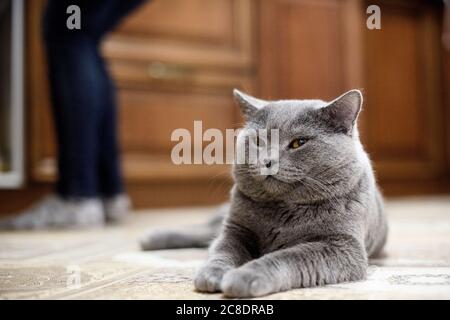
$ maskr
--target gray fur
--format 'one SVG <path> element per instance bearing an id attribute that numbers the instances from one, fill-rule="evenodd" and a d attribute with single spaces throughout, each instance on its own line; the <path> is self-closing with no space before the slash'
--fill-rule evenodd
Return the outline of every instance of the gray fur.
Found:
<path id="1" fill-rule="evenodd" d="M 379 254 L 386 240 L 387 225 L 383 209 L 383 200 L 376 184 L 371 164 L 360 142 L 356 122 L 362 103 L 362 94 L 357 90 L 352 90 L 329 103 L 319 100 L 298 100 L 266 101 L 254 98 L 235 90 L 235 97 L 247 119 L 246 128 L 280 129 L 280 145 L 279 172 L 272 176 L 260 176 L 259 165 L 246 164 L 233 166 L 235 184 L 231 193 L 231 205 L 219 235 L 210 248 L 208 260 L 195 277 L 195 286 L 198 291 L 209 292 L 221 291 L 228 297 L 253 297 L 290 289 L 365 279 L 369 257 Z M 298 149 L 288 149 L 289 142 L 300 137 L 310 139 Z"/>

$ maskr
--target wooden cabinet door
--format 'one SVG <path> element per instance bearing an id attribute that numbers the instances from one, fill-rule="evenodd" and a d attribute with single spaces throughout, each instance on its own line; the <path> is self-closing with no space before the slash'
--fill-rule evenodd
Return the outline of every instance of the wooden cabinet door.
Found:
<path id="1" fill-rule="evenodd" d="M 427 184 L 438 187 L 439 181 L 445 179 L 445 147 L 443 127 L 443 102 L 441 40 L 441 5 L 432 2 L 415 1 L 372 1 L 380 6 L 382 15 L 382 30 L 365 30 L 365 49 L 366 62 L 365 66 L 366 82 L 365 125 L 364 138 L 372 157 L 376 164 L 379 178 L 387 184 L 393 184 L 391 189 L 395 191 L 395 185 L 403 184 L 402 188 L 408 185 L 417 189 L 427 188 Z"/>
<path id="2" fill-rule="evenodd" d="M 150 1 L 125 20 L 105 43 L 105 53 L 108 57 L 136 61 L 161 61 L 168 63 L 217 68 L 247 68 L 253 61 L 252 53 L 253 45 L 251 38 L 254 32 L 253 19 L 254 12 L 252 0 L 189 0 L 165 0 L 163 1 Z"/>
<path id="3" fill-rule="evenodd" d="M 344 0 L 325 0 L 321 1 L 301 0 L 262 0 L 260 4 L 260 52 L 259 56 L 260 78 L 260 86 L 262 95 L 270 99 L 290 98 L 305 99 L 312 98 L 331 99 L 339 95 L 348 89 L 363 86 L 361 53 L 362 49 L 362 31 L 361 26 L 364 22 L 361 13 L 363 9 L 360 1 Z"/>
<path id="4" fill-rule="evenodd" d="M 260 4 L 260 82 L 261 94 L 268 99 L 289 98 L 312 98 L 331 99 L 352 88 L 363 88 L 365 100 L 359 123 L 361 138 L 373 160 L 380 182 L 388 194 L 404 194 L 428 191 L 433 192 L 448 190 L 444 183 L 448 178 L 445 167 L 445 145 L 443 127 L 443 115 L 440 30 L 440 3 L 428 1 L 383 1 L 329 0 L 318 1 L 302 0 L 262 0 Z M 366 28 L 366 8 L 371 4 L 378 4 L 381 9 L 381 30 L 370 30 Z"/>

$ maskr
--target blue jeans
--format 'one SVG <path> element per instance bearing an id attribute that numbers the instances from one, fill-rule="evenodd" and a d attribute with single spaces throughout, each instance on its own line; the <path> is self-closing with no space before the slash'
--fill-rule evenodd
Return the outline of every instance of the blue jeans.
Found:
<path id="1" fill-rule="evenodd" d="M 58 179 L 55 192 L 64 197 L 95 197 L 99 196 L 110 197 L 123 192 L 123 184 L 120 166 L 119 148 L 117 138 L 117 123 L 115 88 L 99 51 L 99 45 L 104 35 L 114 28 L 122 18 L 145 0 L 49 0 L 44 16 L 44 37 L 49 70 L 49 78 L 58 152 Z M 69 30 L 66 26 L 66 20 L 71 15 L 66 13 L 67 6 L 77 4 L 81 10 L 81 29 Z"/>

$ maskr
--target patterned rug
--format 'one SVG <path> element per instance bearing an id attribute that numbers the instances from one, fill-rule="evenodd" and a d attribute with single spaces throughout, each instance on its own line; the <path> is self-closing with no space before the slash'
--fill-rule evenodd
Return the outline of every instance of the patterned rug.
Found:
<path id="1" fill-rule="evenodd" d="M 194 291 L 192 281 L 195 271 L 206 257 L 206 250 L 200 249 L 166 250 L 146 252 L 139 251 L 137 239 L 147 229 L 166 226 L 177 227 L 205 221 L 214 208 L 188 208 L 172 210 L 162 209 L 138 212 L 129 222 L 120 226 L 84 231 L 6 232 L 0 234 L 0 299 L 222 299 L 221 294 L 202 294 Z M 390 201 L 387 205 L 390 223 L 390 232 L 385 258 L 371 261 L 367 281 L 327 286 L 309 289 L 298 289 L 270 295 L 263 299 L 450 299 L 450 198 L 418 198 Z"/>

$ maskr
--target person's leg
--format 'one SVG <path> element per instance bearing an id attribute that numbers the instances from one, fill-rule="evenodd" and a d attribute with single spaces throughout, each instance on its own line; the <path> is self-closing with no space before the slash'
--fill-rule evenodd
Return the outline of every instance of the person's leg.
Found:
<path id="1" fill-rule="evenodd" d="M 98 175 L 99 191 L 102 197 L 106 219 L 110 222 L 120 221 L 127 216 L 131 206 L 130 201 L 124 192 L 120 163 L 120 155 L 117 134 L 117 115 L 116 88 L 105 65 L 104 59 L 98 54 L 97 59 L 102 72 L 104 88 L 103 97 L 103 106 L 99 129 L 98 169 L 97 171 Z M 116 27 L 121 20 L 146 0 L 133 0 L 123 1 L 117 0 L 109 2 L 108 8 L 103 11 L 102 16 L 97 19 L 101 27 L 97 28 L 101 30 L 98 35 L 100 38 Z"/>
<path id="2" fill-rule="evenodd" d="M 44 16 L 44 35 L 49 68 L 49 76 L 52 102 L 58 148 L 58 169 L 59 175 L 56 187 L 57 196 L 51 196 L 15 219 L 2 225 L 11 228 L 34 228 L 97 224 L 103 218 L 102 205 L 98 198 L 102 195 L 111 196 L 122 193 L 123 189 L 120 173 L 115 121 L 116 123 L 114 89 L 99 52 L 99 43 L 103 35 L 116 25 L 120 18 L 142 1 L 100 0 L 50 0 Z M 81 8 L 81 29 L 70 30 L 66 27 L 67 7 L 74 4 Z M 119 197 L 119 204 L 124 204 L 123 197 Z"/>
<path id="3" fill-rule="evenodd" d="M 98 129 L 98 142 L 100 147 L 98 150 L 98 159 L 97 170 L 99 185 L 99 191 L 103 197 L 111 197 L 123 193 L 123 185 L 120 167 L 119 150 L 117 132 L 117 107 L 115 93 L 115 88 L 104 65 L 102 58 L 98 56 L 99 63 L 102 67 L 103 82 L 104 86 L 103 95 L 103 101 L 104 107 L 100 116 Z"/>
<path id="4" fill-rule="evenodd" d="M 102 113 L 102 94 L 104 85 L 97 59 L 97 41 L 85 34 L 78 34 L 56 41 L 49 35 L 46 39 L 52 102 L 58 149 L 58 171 L 59 175 L 56 187 L 57 193 L 64 198 L 75 197 L 98 197 L 97 167 L 97 151 L 99 147 L 98 134 L 98 128 Z"/>
<path id="5" fill-rule="evenodd" d="M 117 129 L 117 108 L 115 96 L 115 87 L 106 69 L 102 58 L 98 55 L 99 63 L 103 68 L 104 85 L 103 102 L 104 106 L 98 128 L 98 134 L 99 142 L 97 172 L 98 177 L 99 189 L 101 195 L 106 221 L 111 222 L 119 221 L 127 217 L 130 211 L 131 203 L 124 191 L 120 162 L 120 153 L 118 144 Z"/>
<path id="6" fill-rule="evenodd" d="M 105 214 L 107 221 L 111 222 L 120 221 L 128 215 L 131 206 L 129 198 L 124 192 L 120 163 L 120 155 L 117 134 L 117 115 L 116 88 L 105 65 L 103 58 L 98 54 L 98 63 L 102 70 L 102 75 L 104 79 L 103 106 L 99 128 L 98 171 L 99 191 L 102 197 Z M 108 8 L 103 11 L 101 18 L 97 19 L 101 25 L 99 35 L 100 38 L 116 27 L 121 20 L 140 5 L 147 0 L 133 0 L 123 1 L 118 0 L 109 2 Z"/>
<path id="7" fill-rule="evenodd" d="M 102 94 L 105 86 L 101 67 L 98 60 L 98 27 L 92 13 L 99 10 L 100 1 L 94 1 L 87 7 L 88 1 L 49 0 L 43 19 L 43 32 L 46 49 L 52 109 L 57 143 L 58 177 L 55 190 L 56 194 L 45 198 L 21 214 L 0 224 L 3 228 L 22 229 L 36 229 L 50 227 L 86 226 L 102 224 L 104 220 L 102 204 L 99 198 L 99 192 L 97 171 L 99 140 L 97 135 L 103 107 Z M 81 6 L 81 29 L 69 30 L 66 25 L 67 9 L 70 4 L 76 4 Z"/>
<path id="8" fill-rule="evenodd" d="M 59 149 L 59 170 L 60 176 L 57 186 L 57 193 L 65 197 L 95 197 L 101 195 L 108 197 L 123 193 L 116 133 L 116 112 L 115 89 L 99 51 L 100 40 L 109 31 L 126 15 L 143 0 L 84 0 L 78 1 L 50 0 L 45 17 L 44 33 L 47 47 L 52 98 Z M 79 5 L 81 13 L 81 30 L 68 30 L 65 25 L 67 17 L 66 8 L 73 4 Z"/>
<path id="9" fill-rule="evenodd" d="M 109 87 L 102 60 L 99 56 L 99 41 L 107 21 L 108 12 L 115 2 L 110 0 L 78 1 L 50 0 L 44 16 L 44 35 L 48 60 L 51 94 L 58 149 L 58 168 L 59 176 L 56 188 L 58 194 L 65 198 L 72 197 L 99 197 L 98 174 L 98 154 L 101 147 L 99 138 L 99 130 L 105 109 L 109 108 Z M 81 29 L 75 29 L 71 30 L 66 27 L 67 7 L 73 4 L 79 5 L 81 13 Z"/>

